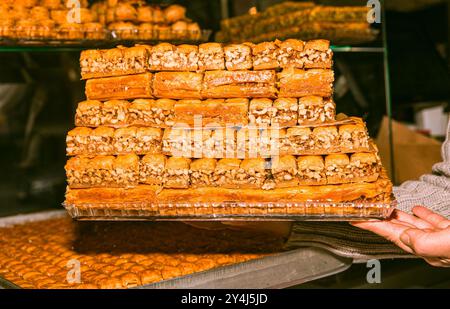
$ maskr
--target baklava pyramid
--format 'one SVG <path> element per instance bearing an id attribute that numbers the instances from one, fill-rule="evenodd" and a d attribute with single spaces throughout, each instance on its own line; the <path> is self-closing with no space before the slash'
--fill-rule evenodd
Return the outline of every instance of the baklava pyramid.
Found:
<path id="1" fill-rule="evenodd" d="M 151 46 L 118 47 L 110 50 L 91 50 L 82 52 L 80 61 L 82 78 L 86 80 L 86 101 L 79 103 L 75 118 L 76 127 L 67 135 L 67 153 L 70 157 L 66 166 L 68 184 L 65 206 L 73 216 L 170 218 L 181 217 L 221 218 L 225 216 L 295 216 L 299 217 L 318 216 L 342 217 L 351 216 L 381 216 L 391 203 L 391 183 L 382 168 L 376 147 L 370 139 L 364 121 L 354 117 L 336 117 L 333 90 L 332 52 L 328 40 L 303 41 L 291 39 L 283 42 L 245 43 L 224 46 L 218 43 L 175 46 L 167 43 Z"/>

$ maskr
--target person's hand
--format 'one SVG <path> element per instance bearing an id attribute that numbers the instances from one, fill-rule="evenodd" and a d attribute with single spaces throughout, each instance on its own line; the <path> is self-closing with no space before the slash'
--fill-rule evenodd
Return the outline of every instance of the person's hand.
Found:
<path id="1" fill-rule="evenodd" d="M 256 232 L 268 233 L 279 237 L 288 238 L 292 227 L 292 222 L 288 221 L 231 221 L 209 222 L 185 221 L 186 224 L 193 226 L 197 228 L 213 230 L 223 229 L 246 230 Z"/>
<path id="2" fill-rule="evenodd" d="M 395 211 L 391 219 L 385 221 L 367 222 L 352 222 L 351 224 L 355 226 L 375 233 L 391 241 L 404 250 L 408 252 L 424 258 L 430 264 L 434 266 L 446 267 L 450 267 L 450 221 L 426 208 L 421 206 L 417 206 L 413 208 L 414 216 L 398 210 Z"/>

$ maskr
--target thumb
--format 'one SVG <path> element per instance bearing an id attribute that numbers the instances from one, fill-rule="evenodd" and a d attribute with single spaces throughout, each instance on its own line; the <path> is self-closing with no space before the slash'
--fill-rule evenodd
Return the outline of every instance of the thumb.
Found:
<path id="1" fill-rule="evenodd" d="M 400 241 L 411 249 L 416 254 L 423 257 L 450 257 L 450 229 L 447 229 L 436 232 L 432 231 L 417 229 L 408 229 L 400 235 Z"/>

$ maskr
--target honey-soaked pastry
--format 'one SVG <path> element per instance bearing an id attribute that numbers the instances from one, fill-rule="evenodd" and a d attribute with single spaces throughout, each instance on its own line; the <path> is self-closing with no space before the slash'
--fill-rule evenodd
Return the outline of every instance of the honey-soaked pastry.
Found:
<path id="1" fill-rule="evenodd" d="M 169 40 L 173 39 L 173 35 L 171 27 L 166 25 L 161 25 L 155 24 L 154 27 L 155 39 L 162 41 Z"/>
<path id="2" fill-rule="evenodd" d="M 188 23 L 185 21 L 178 21 L 176 22 L 170 26 L 172 34 L 174 39 L 185 39 L 187 35 L 187 31 Z"/>
<path id="3" fill-rule="evenodd" d="M 181 99 L 200 99 L 201 95 L 202 83 L 203 75 L 199 73 L 189 72 L 159 72 L 155 74 L 155 78 L 153 84 L 154 96 L 158 98 Z"/>
<path id="4" fill-rule="evenodd" d="M 187 34 L 189 39 L 198 41 L 202 39 L 202 32 L 200 27 L 198 23 L 194 22 L 187 24 Z"/>
<path id="5" fill-rule="evenodd" d="M 242 70 L 251 69 L 253 65 L 252 60 L 252 50 L 250 44 L 232 44 L 224 47 L 225 59 L 225 63 L 227 70 L 233 71 L 236 70 Z"/>
<path id="6" fill-rule="evenodd" d="M 55 27 L 55 23 L 54 21 L 50 19 L 45 19 L 47 20 L 40 20 L 37 25 L 37 36 L 43 38 L 49 38 L 53 36 L 54 31 Z"/>
<path id="7" fill-rule="evenodd" d="M 83 157 L 74 157 L 68 160 L 66 166 L 66 170 L 69 187 L 74 188 L 101 187 L 130 187 L 138 185 L 139 158 L 135 155 L 125 155 L 116 157 L 112 156 L 97 156 L 91 159 Z"/>
<path id="8" fill-rule="evenodd" d="M 287 129 L 285 136 L 282 137 L 281 146 L 281 151 L 284 153 L 301 154 L 310 149 L 315 149 L 315 141 L 313 137 L 312 130 L 308 127 L 293 127 Z"/>
<path id="9" fill-rule="evenodd" d="M 248 103 L 247 99 L 211 99 L 203 101 L 197 100 L 181 100 L 175 103 L 174 110 L 174 122 L 186 124 L 190 126 L 202 126 L 211 124 L 212 125 L 222 126 L 227 124 L 232 125 L 242 125 L 247 124 Z"/>
<path id="10" fill-rule="evenodd" d="M 154 25 L 150 23 L 141 23 L 138 27 L 137 32 L 138 30 L 138 38 L 142 40 L 153 40 L 155 37 Z"/>
<path id="11" fill-rule="evenodd" d="M 192 131 L 187 128 L 173 127 L 174 128 L 169 128 L 164 131 L 162 145 L 162 150 L 164 153 L 180 157 L 192 157 L 192 143 L 193 145 Z"/>
<path id="12" fill-rule="evenodd" d="M 339 127 L 339 135 L 340 143 L 341 147 L 347 150 L 357 150 L 369 147 L 368 134 L 365 125 L 362 123 L 353 124 L 343 125 Z"/>
<path id="13" fill-rule="evenodd" d="M 56 9 L 61 8 L 62 4 L 61 0 L 41 0 L 40 2 L 42 6 L 43 6 L 50 9 Z"/>
<path id="14" fill-rule="evenodd" d="M 266 167 L 266 161 L 261 158 L 254 158 L 252 159 L 244 159 L 241 161 L 240 168 L 236 176 L 236 182 L 240 188 L 262 188 L 268 174 L 268 171 Z"/>
<path id="15" fill-rule="evenodd" d="M 137 145 L 137 128 L 135 127 L 127 127 L 125 128 L 121 128 L 114 131 L 114 149 L 120 154 L 129 153 L 134 151 L 134 149 Z"/>
<path id="16" fill-rule="evenodd" d="M 14 34 L 14 20 L 10 19 L 3 19 L 5 20 L 0 20 L 0 36 L 3 37 L 12 37 Z"/>
<path id="17" fill-rule="evenodd" d="M 309 69 L 328 69 L 332 68 L 333 63 L 332 59 L 333 57 L 333 53 L 330 47 L 330 42 L 327 40 L 311 40 L 306 43 L 304 47 L 303 58 L 304 68 Z"/>
<path id="18" fill-rule="evenodd" d="M 314 145 L 316 149 L 327 149 L 329 153 L 333 151 L 333 149 L 337 149 L 340 145 L 339 144 L 339 135 L 336 126 L 328 126 L 324 127 L 315 127 L 312 132 L 312 134 L 314 141 Z"/>
<path id="19" fill-rule="evenodd" d="M 298 103 L 296 98 L 278 98 L 273 103 L 273 109 L 274 113 L 271 119 L 271 126 L 277 125 L 281 127 L 285 127 L 294 126 L 297 124 L 298 114 Z"/>
<path id="20" fill-rule="evenodd" d="M 347 23 L 352 22 L 366 21 L 368 12 L 370 8 L 363 6 L 346 6 L 342 7 L 336 6 L 316 6 L 310 13 L 310 17 L 313 21 L 336 22 L 343 22 Z"/>
<path id="21" fill-rule="evenodd" d="M 324 160 L 322 156 L 298 156 L 297 159 L 297 176 L 299 180 L 299 185 L 322 185 L 327 183 L 326 173 Z"/>
<path id="22" fill-rule="evenodd" d="M 130 152 L 134 152 L 138 154 L 145 154 L 160 153 L 162 149 L 162 131 L 160 128 L 142 127 L 138 127 L 136 134 L 136 144 L 135 148 L 130 146 Z"/>
<path id="23" fill-rule="evenodd" d="M 142 23 L 152 23 L 153 21 L 153 8 L 150 6 L 141 6 L 137 8 L 137 20 Z"/>
<path id="24" fill-rule="evenodd" d="M 352 181 L 348 176 L 349 172 L 349 166 L 350 162 L 347 154 L 333 154 L 325 157 L 325 166 L 327 179 L 327 183 L 330 184 L 347 183 Z"/>
<path id="25" fill-rule="evenodd" d="M 312 96 L 331 97 L 333 92 L 334 74 L 332 70 L 315 69 L 305 70 L 290 68 L 284 70 L 278 74 L 279 97 L 297 97 Z"/>
<path id="26" fill-rule="evenodd" d="M 275 42 L 265 42 L 254 45 L 252 48 L 253 70 L 270 69 L 276 69 L 280 67 L 280 65 L 278 61 L 278 57 L 279 49 Z"/>
<path id="27" fill-rule="evenodd" d="M 174 117 L 174 106 L 176 101 L 169 99 L 160 99 L 156 100 L 148 99 L 136 99 L 130 104 L 128 111 L 128 115 L 129 123 L 133 125 L 152 126 L 157 126 L 164 127 L 173 125 Z"/>
<path id="28" fill-rule="evenodd" d="M 119 2 L 114 8 L 114 20 L 117 21 L 132 21 L 136 20 L 137 16 L 137 12 L 135 8 L 132 4 L 128 3 Z"/>
<path id="29" fill-rule="evenodd" d="M 210 158 L 200 158 L 202 159 L 197 159 L 191 162 L 190 167 L 190 171 L 191 177 L 190 175 L 191 183 L 192 187 L 208 187 L 215 186 L 214 178 L 214 174 L 216 167 L 216 159 Z"/>
<path id="30" fill-rule="evenodd" d="M 61 24 L 57 29 L 57 36 L 56 34 L 57 39 L 70 40 L 80 40 L 84 38 L 84 36 L 82 24 L 73 23 L 71 22 L 67 22 L 69 23 Z"/>
<path id="31" fill-rule="evenodd" d="M 46 20 L 50 18 L 50 14 L 49 11 L 46 7 L 42 6 L 34 6 L 30 11 L 30 18 L 36 21 L 41 20 Z"/>
<path id="32" fill-rule="evenodd" d="M 38 4 L 38 0 L 19 0 L 15 1 L 15 4 L 20 7 L 20 6 L 22 7 L 29 8 L 34 7 Z"/>
<path id="33" fill-rule="evenodd" d="M 304 41 L 293 39 L 289 39 L 284 41 L 278 41 L 274 42 L 279 46 L 277 57 L 278 62 L 280 67 L 283 68 L 291 67 L 300 69 L 303 68 L 303 64 L 302 53 L 304 49 L 305 43 Z"/>
<path id="34" fill-rule="evenodd" d="M 188 188 L 190 184 L 190 172 L 189 167 L 190 169 L 191 160 L 187 158 L 171 157 L 167 159 L 164 174 L 164 188 Z"/>
<path id="35" fill-rule="evenodd" d="M 87 23 L 83 24 L 83 31 L 85 35 L 85 38 L 89 40 L 100 40 L 105 38 L 106 34 L 104 30 L 103 24 L 99 22 L 90 22 L 92 23 Z"/>
<path id="36" fill-rule="evenodd" d="M 89 100 L 133 99 L 140 98 L 152 98 L 152 73 L 145 73 L 143 74 L 139 74 L 127 76 L 111 77 L 93 79 L 89 79 L 86 83 L 86 95 Z"/>
<path id="37" fill-rule="evenodd" d="M 330 99 L 323 99 L 322 97 L 314 96 L 307 96 L 299 99 L 298 116 L 298 124 L 314 124 L 327 122 L 335 119 L 336 111 L 336 107 L 334 102 Z"/>
<path id="38" fill-rule="evenodd" d="M 186 8 L 182 6 L 178 5 L 171 5 L 164 9 L 164 13 L 165 21 L 170 24 L 175 23 L 175 22 L 180 20 L 185 19 Z"/>
<path id="39" fill-rule="evenodd" d="M 15 25 L 15 36 L 19 38 L 30 38 L 34 37 L 37 30 L 37 26 L 35 22 L 32 20 L 18 20 L 16 24 Z"/>
<path id="40" fill-rule="evenodd" d="M 294 187 L 298 186 L 297 169 L 297 162 L 295 157 L 291 155 L 284 155 L 282 156 L 275 156 L 271 161 L 271 172 L 273 179 L 274 187 L 265 187 L 263 185 L 263 189 L 268 189 L 288 187 Z M 268 184 L 268 182 L 265 183 Z"/>
<path id="41" fill-rule="evenodd" d="M 84 127 L 78 127 L 70 131 L 69 131 L 66 139 L 67 147 L 67 155 L 71 156 L 76 155 L 92 156 L 93 155 L 109 155 L 115 153 L 114 144 L 114 129 L 106 127 L 99 127 L 95 129 L 92 129 Z"/>
<path id="42" fill-rule="evenodd" d="M 102 106 L 101 111 L 98 116 L 100 117 L 100 121 L 102 125 L 117 126 L 121 126 L 125 125 L 128 121 L 127 117 L 128 113 L 127 112 L 130 105 L 129 101 L 121 100 L 110 100 L 103 103 Z"/>
<path id="43" fill-rule="evenodd" d="M 90 100 L 86 101 L 83 101 L 78 104 L 75 116 L 75 126 L 98 126 L 102 124 L 102 119 L 100 115 L 102 108 L 102 102 L 95 100 Z"/>
<path id="44" fill-rule="evenodd" d="M 198 50 L 198 68 L 200 71 L 219 70 L 225 70 L 225 56 L 224 52 L 223 45 L 219 43 L 204 43 L 199 45 Z"/>
<path id="45" fill-rule="evenodd" d="M 151 46 L 141 45 L 136 45 L 138 46 L 127 48 L 119 47 L 107 50 L 90 50 L 82 51 L 80 58 L 81 73 L 83 79 L 133 74 L 142 73 L 146 72 L 149 66 L 148 61 L 151 50 Z"/>
<path id="46" fill-rule="evenodd" d="M 238 175 L 240 168 L 241 160 L 233 158 L 223 158 L 216 163 L 216 167 L 214 173 L 214 182 L 218 187 L 227 188 L 239 188 L 237 175 Z"/>
<path id="47" fill-rule="evenodd" d="M 115 22 L 108 25 L 108 29 L 112 31 L 114 36 L 119 39 L 124 40 L 132 40 L 136 38 L 138 31 L 138 27 L 132 23 L 130 22 Z"/>
<path id="48" fill-rule="evenodd" d="M 370 182 L 377 180 L 380 174 L 381 170 L 381 164 L 377 154 L 373 153 L 355 153 L 350 156 L 349 176 L 353 182 L 364 181 Z"/>
<path id="49" fill-rule="evenodd" d="M 175 46 L 171 44 L 167 43 L 160 43 L 152 48 L 151 56 L 149 60 L 150 65 L 150 69 L 156 71 L 196 71 L 198 67 L 197 65 L 198 61 L 198 47 L 193 45 L 183 45 Z"/>
<path id="50" fill-rule="evenodd" d="M 250 101 L 248 118 L 250 123 L 257 124 L 263 124 L 270 125 L 272 117 L 276 116 L 275 115 L 275 110 L 273 107 L 273 100 L 264 98 L 260 98 L 258 99 L 253 99 Z"/>
<path id="51" fill-rule="evenodd" d="M 159 6 L 154 6 L 153 9 L 153 23 L 157 24 L 161 24 L 165 23 L 165 15 L 163 11 Z"/>
<path id="52" fill-rule="evenodd" d="M 147 154 L 140 160 L 139 175 L 139 179 L 140 183 L 152 185 L 163 185 L 163 177 L 166 163 L 167 159 L 164 155 L 160 154 Z"/>
<path id="53" fill-rule="evenodd" d="M 65 9 L 54 9 L 50 11 L 50 18 L 60 25 L 64 24 L 68 22 L 68 18 L 69 10 Z"/>
<path id="54" fill-rule="evenodd" d="M 203 98 L 272 98 L 276 97 L 277 90 L 275 86 L 275 71 L 271 70 L 261 70 L 259 71 L 206 71 L 204 74 L 202 94 Z"/>

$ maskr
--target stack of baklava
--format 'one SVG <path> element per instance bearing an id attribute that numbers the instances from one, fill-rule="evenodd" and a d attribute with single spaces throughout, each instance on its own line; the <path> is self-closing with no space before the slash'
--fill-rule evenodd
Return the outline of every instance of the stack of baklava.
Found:
<path id="1" fill-rule="evenodd" d="M 218 43 L 176 46 L 164 43 L 154 46 L 119 47 L 108 50 L 90 50 L 82 52 L 80 61 L 82 78 L 86 80 L 86 101 L 79 103 L 76 113 L 76 127 L 67 135 L 67 154 L 71 156 L 66 165 L 68 184 L 65 206 L 77 216 L 94 210 L 129 216 L 163 216 L 274 215 L 322 215 L 325 210 L 328 215 L 342 215 L 355 212 L 354 205 L 361 203 L 370 205 L 389 204 L 391 196 L 391 184 L 382 169 L 376 148 L 370 140 L 364 123 L 360 118 L 335 117 L 335 105 L 332 99 L 334 75 L 332 68 L 332 52 L 327 40 L 308 41 L 288 40 L 255 44 L 248 43 L 223 46 Z M 366 212 L 378 209 L 367 207 Z"/>
<path id="2" fill-rule="evenodd" d="M 221 25 L 221 29 L 216 36 L 217 40 L 223 42 L 244 42 L 248 40 L 254 42 L 259 42 L 269 40 L 291 38 L 313 39 L 325 37 L 331 40 L 335 44 L 345 44 L 367 42 L 375 39 L 377 35 L 377 30 L 371 29 L 368 20 L 370 7 L 364 6 L 328 6 L 316 5 L 312 2 L 292 2 L 288 1 L 271 6 L 264 11 L 253 14 L 248 14 L 222 20 Z"/>

